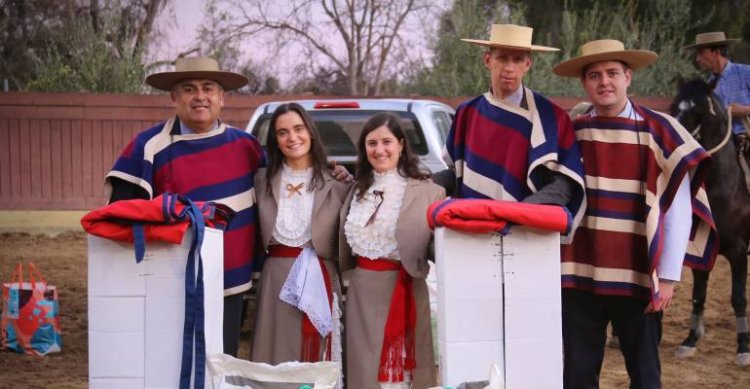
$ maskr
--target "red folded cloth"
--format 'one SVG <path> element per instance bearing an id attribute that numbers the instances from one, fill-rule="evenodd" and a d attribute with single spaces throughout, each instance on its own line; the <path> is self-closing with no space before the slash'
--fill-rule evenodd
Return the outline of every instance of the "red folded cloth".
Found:
<path id="1" fill-rule="evenodd" d="M 427 217 L 430 228 L 443 227 L 465 232 L 480 233 L 497 232 L 507 227 L 509 223 L 564 233 L 568 231 L 572 223 L 570 214 L 564 207 L 552 205 L 532 204 L 516 202 L 485 199 L 449 199 L 435 202 L 428 208 Z"/>
<path id="2" fill-rule="evenodd" d="M 192 202 L 184 197 L 169 193 L 165 193 L 151 200 L 138 199 L 117 201 L 106 206 L 90 212 L 81 219 L 81 224 L 84 230 L 90 234 L 113 240 L 135 243 L 137 261 L 140 262 L 146 242 L 160 241 L 176 244 L 182 243 L 183 237 L 196 215 L 191 218 L 190 214 L 200 213 L 203 217 L 200 224 L 210 227 L 224 228 L 232 218 L 234 211 L 222 205 L 209 202 Z"/>

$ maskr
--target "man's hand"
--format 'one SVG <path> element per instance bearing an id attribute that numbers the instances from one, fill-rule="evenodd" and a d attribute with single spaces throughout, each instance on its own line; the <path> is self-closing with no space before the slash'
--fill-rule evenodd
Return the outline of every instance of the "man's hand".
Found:
<path id="1" fill-rule="evenodd" d="M 331 175 L 337 180 L 341 182 L 349 182 L 353 181 L 353 177 L 343 165 L 337 165 L 335 161 L 328 162 L 328 166 L 331 171 Z"/>
<path id="2" fill-rule="evenodd" d="M 673 298 L 674 292 L 675 281 L 660 279 L 659 282 L 659 297 L 657 301 L 651 301 L 644 312 L 649 313 L 664 311 L 670 306 Z"/>

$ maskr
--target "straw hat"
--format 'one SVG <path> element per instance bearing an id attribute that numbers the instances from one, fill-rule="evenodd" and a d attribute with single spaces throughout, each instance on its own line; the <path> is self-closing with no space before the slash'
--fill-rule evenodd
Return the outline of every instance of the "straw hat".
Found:
<path id="1" fill-rule="evenodd" d="M 564 61 L 553 68 L 553 72 L 557 75 L 565 77 L 580 77 L 584 68 L 588 65 L 596 62 L 605 61 L 620 61 L 626 63 L 630 69 L 635 70 L 652 64 L 657 60 L 658 56 L 655 52 L 648 50 L 625 50 L 623 43 L 617 40 L 606 39 L 588 42 L 580 47 L 580 56 Z"/>
<path id="2" fill-rule="evenodd" d="M 519 50 L 538 51 L 559 51 L 559 48 L 535 45 L 531 45 L 533 29 L 534 28 L 509 24 L 492 24 L 489 40 L 461 39 L 462 41 L 492 47 L 501 47 Z"/>
<path id="3" fill-rule="evenodd" d="M 739 41 L 739 39 L 731 38 L 733 39 L 727 39 L 724 32 L 708 32 L 706 33 L 701 33 L 696 35 L 695 39 L 695 43 L 691 45 L 685 46 L 684 49 L 698 49 L 703 47 L 712 46 L 725 46 L 731 43 Z"/>
<path id="4" fill-rule="evenodd" d="M 222 85 L 224 90 L 231 90 L 240 88 L 244 86 L 248 83 L 248 79 L 243 75 L 231 72 L 219 70 L 218 62 L 214 59 L 209 57 L 181 57 L 175 63 L 175 71 L 156 73 L 148 76 L 145 81 L 151 86 L 160 90 L 171 91 L 173 87 L 178 81 L 186 79 L 208 79 L 213 80 Z"/>

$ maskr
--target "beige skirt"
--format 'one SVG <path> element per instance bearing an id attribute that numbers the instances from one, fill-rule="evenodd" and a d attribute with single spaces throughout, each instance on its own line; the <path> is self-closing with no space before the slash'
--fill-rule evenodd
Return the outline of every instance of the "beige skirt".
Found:
<path id="1" fill-rule="evenodd" d="M 300 360 L 302 350 L 302 327 L 303 313 L 295 307 L 279 299 L 279 295 L 294 262 L 294 258 L 269 257 L 265 261 L 259 284 L 258 306 L 251 350 L 251 361 L 273 364 Z M 330 276 L 333 293 L 338 296 L 337 301 L 341 301 L 340 294 L 339 280 L 331 261 L 323 260 Z M 320 348 L 319 360 L 323 360 L 326 344 L 325 338 L 320 337 Z"/>
<path id="2" fill-rule="evenodd" d="M 345 378 L 348 388 L 365 389 L 381 389 L 377 377 L 386 319 L 389 311 L 391 298 L 399 271 L 375 271 L 356 268 L 351 271 L 351 276 L 346 298 L 345 315 L 345 344 L 346 366 Z M 413 389 L 429 388 L 437 385 L 430 317 L 428 291 L 425 279 L 416 278 L 412 280 L 416 307 L 415 350 L 416 368 L 411 375 Z"/>

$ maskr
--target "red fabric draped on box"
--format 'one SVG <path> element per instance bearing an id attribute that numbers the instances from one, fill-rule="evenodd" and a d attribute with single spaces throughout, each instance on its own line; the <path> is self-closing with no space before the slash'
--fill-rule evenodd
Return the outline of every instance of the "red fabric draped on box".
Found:
<path id="1" fill-rule="evenodd" d="M 136 239 L 134 226 L 139 225 L 143 226 L 144 237 L 146 242 L 160 241 L 176 244 L 181 244 L 185 233 L 190 225 L 190 219 L 183 215 L 185 208 L 189 206 L 180 196 L 169 193 L 165 193 L 151 200 L 145 200 L 139 199 L 118 201 L 90 212 L 81 219 L 81 225 L 87 233 L 109 239 L 133 243 Z M 226 225 L 233 215 L 231 210 L 221 205 L 208 202 L 194 202 L 203 214 L 206 226 L 222 228 Z"/>
<path id="2" fill-rule="evenodd" d="M 433 229 L 441 226 L 460 231 L 475 233 L 486 233 L 500 231 L 510 223 L 541 229 L 566 233 L 571 225 L 571 216 L 564 207 L 549 205 L 520 203 L 516 202 L 485 199 L 450 199 L 434 203 L 428 208 L 427 215 L 429 227 Z"/>

